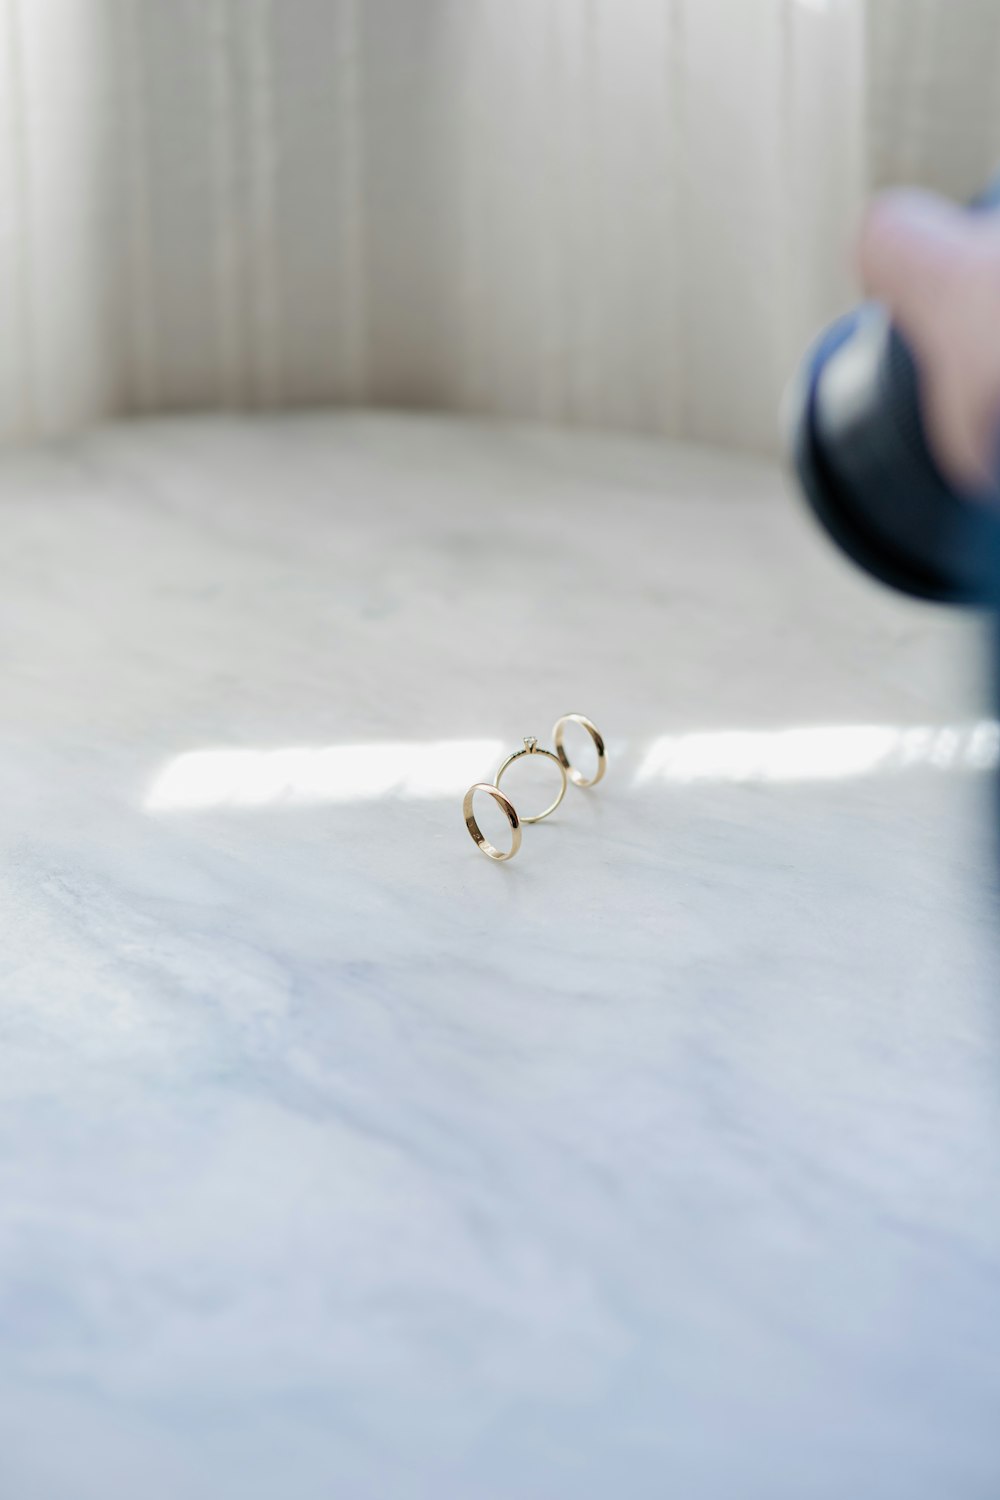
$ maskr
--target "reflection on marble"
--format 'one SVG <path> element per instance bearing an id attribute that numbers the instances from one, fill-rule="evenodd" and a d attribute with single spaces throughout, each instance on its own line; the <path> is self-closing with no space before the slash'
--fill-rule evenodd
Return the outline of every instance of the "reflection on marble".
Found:
<path id="1" fill-rule="evenodd" d="M 651 746 L 636 775 L 640 783 L 663 781 L 789 782 L 834 780 L 930 767 L 946 770 L 993 771 L 1000 762 L 1000 725 L 989 719 L 970 725 L 915 726 L 857 725 L 795 727 L 766 731 L 699 732 L 661 737 Z"/>
<path id="2" fill-rule="evenodd" d="M 182 808 L 242 807 L 309 802 L 345 802 L 393 797 L 462 797 L 468 784 L 470 764 L 499 762 L 505 750 L 501 741 L 445 740 L 422 743 L 392 743 L 257 750 L 245 749 L 190 751 L 173 759 L 156 778 L 144 806 L 155 813 Z"/>
<path id="3" fill-rule="evenodd" d="M 505 749 L 501 741 L 448 741 L 273 749 L 204 750 L 187 752 L 173 759 L 156 778 L 145 805 L 152 812 L 192 809 L 421 797 L 453 798 L 464 795 L 471 765 L 499 761 Z M 651 744 L 634 775 L 635 783 L 713 781 L 735 782 L 831 780 L 931 766 L 944 770 L 995 770 L 1000 762 L 1000 724 L 989 720 L 968 726 L 813 726 L 767 731 L 713 731 L 660 737 Z"/>
<path id="4" fill-rule="evenodd" d="M 5 795 L 0 976 L 0 1494 L 13 1500 L 267 1499 L 490 1500 L 734 1500 L 977 1500 L 1000 1491 L 1000 1200 L 1000 994 L 987 775 L 995 751 L 973 623 L 875 590 L 827 550 L 772 467 L 754 461 L 621 439 L 361 414 L 270 421 L 182 420 L 122 427 L 0 464 L 4 708 L 0 749 Z M 497 754 L 582 709 L 608 734 L 610 771 L 593 795 L 573 791 L 507 867 L 477 856 L 448 787 L 493 775 Z"/>

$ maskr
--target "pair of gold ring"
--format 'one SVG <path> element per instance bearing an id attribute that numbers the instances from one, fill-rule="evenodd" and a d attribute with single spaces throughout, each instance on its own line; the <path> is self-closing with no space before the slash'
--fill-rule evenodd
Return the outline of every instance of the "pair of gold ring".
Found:
<path id="1" fill-rule="evenodd" d="M 508 756 L 499 767 L 493 783 L 477 783 L 470 787 L 464 798 L 463 809 L 466 826 L 475 843 L 490 859 L 500 862 L 513 858 L 520 848 L 522 838 L 521 825 L 538 823 L 555 811 L 564 797 L 568 779 L 579 788 L 592 788 L 602 779 L 606 768 L 606 755 L 603 737 L 591 721 L 579 714 L 565 714 L 556 722 L 553 731 L 554 752 L 540 748 L 536 738 L 526 737 L 522 748 Z M 510 800 L 500 789 L 501 778 L 513 763 L 524 756 L 543 756 L 554 762 L 560 770 L 561 784 L 554 801 L 541 812 L 529 817 L 521 817 Z M 506 817 L 512 833 L 512 843 L 509 850 L 500 850 L 485 838 L 474 815 L 473 802 L 477 793 L 484 793 L 492 797 Z M 594 776 L 587 777 L 571 764 L 564 746 L 565 727 L 571 723 L 581 726 L 591 738 L 597 754 L 597 767 Z"/>

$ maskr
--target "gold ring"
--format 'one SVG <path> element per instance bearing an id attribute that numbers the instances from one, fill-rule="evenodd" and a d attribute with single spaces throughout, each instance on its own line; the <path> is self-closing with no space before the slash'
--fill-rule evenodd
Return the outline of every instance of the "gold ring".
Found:
<path id="1" fill-rule="evenodd" d="M 530 817 L 523 817 L 519 820 L 525 824 L 534 824 L 548 817 L 560 804 L 565 794 L 567 783 L 566 769 L 559 756 L 550 751 L 539 748 L 536 738 L 526 737 L 524 741 L 524 748 L 511 754 L 502 764 L 495 777 L 495 786 L 499 787 L 501 777 L 512 763 L 519 758 L 528 755 L 544 756 L 554 761 L 560 771 L 561 779 L 560 789 L 552 804 L 538 814 Z"/>
<path id="2" fill-rule="evenodd" d="M 470 787 L 464 798 L 463 811 L 466 825 L 471 836 L 480 849 L 491 859 L 502 862 L 513 858 L 520 848 L 522 837 L 521 820 L 514 806 L 495 784 L 477 783 Z M 484 837 L 474 815 L 473 800 L 477 792 L 487 793 L 496 801 L 505 815 L 512 831 L 512 846 L 507 852 L 499 850 Z"/>
<path id="3" fill-rule="evenodd" d="M 606 757 L 604 739 L 591 721 L 579 714 L 566 714 L 559 719 L 553 729 L 553 739 L 558 760 L 575 785 L 580 788 L 594 787 L 602 778 L 606 769 Z M 563 744 L 563 727 L 570 722 L 578 724 L 590 735 L 597 753 L 597 770 L 593 777 L 587 778 L 571 765 Z"/>

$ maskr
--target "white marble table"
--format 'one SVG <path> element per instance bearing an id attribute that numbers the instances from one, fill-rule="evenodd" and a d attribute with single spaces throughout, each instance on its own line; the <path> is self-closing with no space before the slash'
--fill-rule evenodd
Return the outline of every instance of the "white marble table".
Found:
<path id="1" fill-rule="evenodd" d="M 0 1492 L 6 1500 L 608 1500 L 985 1500 L 1000 1493 L 1000 962 L 993 942 L 998 900 L 985 835 L 990 759 L 973 625 L 878 591 L 834 557 L 769 465 L 643 443 L 423 419 L 356 416 L 126 425 L 49 452 L 7 455 L 0 466 L 4 822 L 0 962 Z M 587 712 L 607 733 L 612 768 L 593 797 L 575 792 L 504 867 L 479 856 L 461 824 L 462 790 L 565 710 Z"/>

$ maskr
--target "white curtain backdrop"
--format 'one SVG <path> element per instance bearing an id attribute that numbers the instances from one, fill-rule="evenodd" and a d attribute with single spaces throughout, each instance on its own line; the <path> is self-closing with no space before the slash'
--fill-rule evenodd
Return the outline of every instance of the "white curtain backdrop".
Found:
<path id="1" fill-rule="evenodd" d="M 774 447 L 778 396 L 808 336 L 853 295 L 846 249 L 869 183 L 902 177 L 966 191 L 989 169 L 1000 122 L 995 83 L 1000 55 L 1000 7 L 987 0 L 317 0 L 0 0 L 0 437 L 9 441 L 62 433 L 104 415 L 185 408 L 360 403 L 425 406 L 646 431 L 766 450 Z"/>

